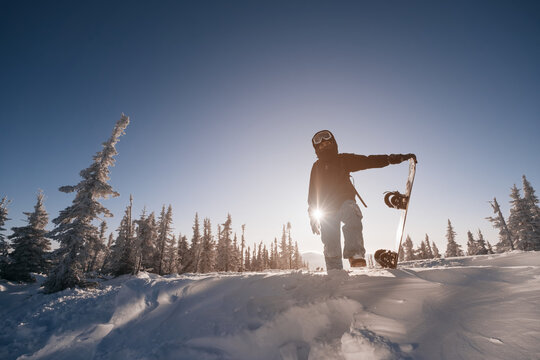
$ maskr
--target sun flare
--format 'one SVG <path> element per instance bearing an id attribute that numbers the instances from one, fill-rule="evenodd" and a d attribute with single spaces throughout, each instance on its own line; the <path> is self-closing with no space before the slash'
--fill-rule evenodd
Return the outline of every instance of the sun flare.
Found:
<path id="1" fill-rule="evenodd" d="M 318 209 L 317 208 L 314 212 L 314 216 L 317 221 L 319 221 L 323 218 L 324 214 L 322 210 Z"/>

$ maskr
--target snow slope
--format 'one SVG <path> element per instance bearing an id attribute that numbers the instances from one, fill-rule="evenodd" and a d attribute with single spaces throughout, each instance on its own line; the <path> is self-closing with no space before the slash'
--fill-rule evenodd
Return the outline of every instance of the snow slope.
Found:
<path id="1" fill-rule="evenodd" d="M 507 254 L 412 262 L 397 270 L 367 269 L 349 273 L 341 271 L 331 273 L 279 272 L 271 273 L 190 275 L 162 277 L 144 273 L 136 277 L 122 277 L 101 282 L 95 289 L 73 289 L 50 295 L 39 293 L 37 285 L 21 285 L 0 281 L 0 359 L 473 359 L 540 359 L 540 252 L 514 252 Z"/>

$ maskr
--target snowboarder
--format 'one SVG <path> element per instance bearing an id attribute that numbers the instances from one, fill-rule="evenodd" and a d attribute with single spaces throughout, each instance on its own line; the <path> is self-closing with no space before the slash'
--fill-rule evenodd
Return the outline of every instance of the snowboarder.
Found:
<path id="1" fill-rule="evenodd" d="M 324 253 L 327 270 L 343 269 L 342 256 L 349 260 L 351 267 L 366 267 L 364 242 L 362 231 L 362 213 L 355 200 L 355 195 L 359 196 L 350 179 L 350 172 L 374 168 L 381 168 L 393 164 L 398 164 L 411 158 L 416 161 L 416 155 L 410 154 L 373 155 L 368 156 L 345 153 L 338 153 L 337 143 L 332 133 L 327 130 L 321 130 L 313 136 L 312 143 L 318 159 L 313 165 L 310 178 L 308 202 L 308 211 L 312 230 L 314 234 L 321 235 L 321 239 L 324 245 Z M 343 222 L 344 246 L 341 253 L 340 222 Z"/>

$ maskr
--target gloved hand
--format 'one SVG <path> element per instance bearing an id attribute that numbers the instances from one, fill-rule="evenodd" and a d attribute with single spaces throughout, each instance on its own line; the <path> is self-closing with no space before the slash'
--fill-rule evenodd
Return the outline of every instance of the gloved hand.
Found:
<path id="1" fill-rule="evenodd" d="M 417 163 L 417 159 L 415 154 L 411 153 L 404 155 L 406 158 L 407 159 L 405 160 L 412 159 L 416 162 L 414 163 Z"/>
<path id="2" fill-rule="evenodd" d="M 313 217 L 310 217 L 310 223 L 313 234 L 320 235 L 320 224 L 318 220 Z"/>
<path id="3" fill-rule="evenodd" d="M 410 153 L 408 154 L 393 154 L 389 155 L 389 164 L 398 164 L 409 159 L 414 159 L 415 162 L 417 162 L 417 160 L 415 154 Z"/>
<path id="4" fill-rule="evenodd" d="M 313 209 L 310 207 L 308 208 L 308 212 L 310 219 L 310 223 L 313 234 L 320 235 L 320 223 L 316 217 L 315 217 Z"/>

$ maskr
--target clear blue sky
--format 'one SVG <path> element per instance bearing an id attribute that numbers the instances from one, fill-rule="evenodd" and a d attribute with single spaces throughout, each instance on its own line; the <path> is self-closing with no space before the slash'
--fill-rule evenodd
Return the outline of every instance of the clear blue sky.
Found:
<path id="1" fill-rule="evenodd" d="M 118 145 L 117 165 L 111 169 L 111 184 L 122 196 L 102 202 L 115 214 L 109 230 L 115 230 L 132 193 L 137 217 L 144 206 L 158 213 L 163 204 L 173 204 L 175 231 L 190 235 L 194 213 L 211 218 L 215 227 L 230 211 L 236 232 L 245 222 L 248 242 L 270 241 L 280 234 L 282 224 L 292 221 L 293 236 L 303 250 L 323 251 L 319 238 L 311 234 L 306 211 L 309 173 L 315 157 L 310 140 L 315 131 L 326 128 L 334 132 L 341 151 L 362 154 L 417 153 L 419 163 L 406 231 L 417 245 L 426 233 L 444 250 L 447 219 L 452 219 L 460 243 L 466 244 L 466 231 L 481 229 L 491 243 L 496 243 L 496 234 L 484 218 L 492 213 L 488 201 L 496 195 L 507 215 L 510 187 L 525 175 L 540 192 L 540 120 L 540 2 L 457 1 L 265 1 L 1 1 L 0 12 L 0 194 L 12 199 L 9 227 L 22 225 L 23 211 L 31 211 L 39 188 L 44 190 L 51 219 L 72 202 L 73 195 L 58 192 L 58 186 L 77 184 L 80 170 L 87 167 L 123 111 L 133 120 Z M 370 207 L 363 212 L 367 251 L 393 246 L 398 212 L 383 205 L 383 190 L 403 190 L 408 168 L 405 164 L 354 173 L 356 186 Z"/>

